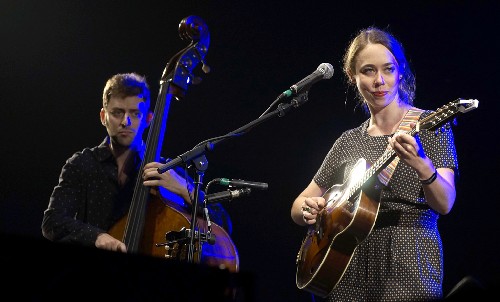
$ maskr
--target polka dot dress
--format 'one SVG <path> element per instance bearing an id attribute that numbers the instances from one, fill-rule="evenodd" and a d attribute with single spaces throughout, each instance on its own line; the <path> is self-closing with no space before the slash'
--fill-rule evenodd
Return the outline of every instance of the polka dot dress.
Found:
<path id="1" fill-rule="evenodd" d="M 382 190 L 379 214 L 374 228 L 365 240 L 358 245 L 342 278 L 329 296 L 328 301 L 429 301 L 442 299 L 443 259 L 442 244 L 437 225 L 438 213 L 428 207 L 416 172 L 400 160 L 387 187 Z M 344 132 L 333 145 L 313 179 L 319 186 L 327 189 L 336 184 L 343 184 L 359 157 L 373 164 L 386 150 L 388 136 L 369 136 L 367 130 L 369 119 L 358 127 Z M 447 167 L 457 171 L 458 166 L 453 134 L 450 128 L 445 128 L 437 134 L 433 131 L 421 131 L 418 136 L 424 148 L 426 154 L 432 161 L 436 168 Z M 421 119 L 432 112 L 428 110 L 422 114 Z"/>

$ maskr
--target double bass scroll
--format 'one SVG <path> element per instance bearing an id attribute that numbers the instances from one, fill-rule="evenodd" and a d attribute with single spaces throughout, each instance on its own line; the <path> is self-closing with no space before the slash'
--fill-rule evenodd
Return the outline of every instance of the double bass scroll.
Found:
<path id="1" fill-rule="evenodd" d="M 205 57 L 208 51 L 210 37 L 208 29 L 202 19 L 196 16 L 189 16 L 180 21 L 179 28 L 179 34 L 182 40 L 191 40 L 190 44 L 171 58 L 166 67 L 161 78 L 160 84 L 162 85 L 167 82 L 171 84 L 167 93 L 172 95 L 178 100 L 183 99 L 190 84 L 200 84 L 201 78 L 194 76 L 192 72 L 196 66 L 202 63 L 202 70 L 206 73 L 210 73 L 210 68 L 205 61 Z"/>

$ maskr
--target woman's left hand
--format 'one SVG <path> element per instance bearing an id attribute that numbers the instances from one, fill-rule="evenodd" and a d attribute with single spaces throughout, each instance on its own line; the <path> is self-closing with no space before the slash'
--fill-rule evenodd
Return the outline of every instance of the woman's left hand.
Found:
<path id="1" fill-rule="evenodd" d="M 418 135 L 412 136 L 406 133 L 402 132 L 397 132 L 387 140 L 399 158 L 415 170 L 417 174 L 420 179 L 427 179 L 435 170 L 431 160 L 426 156 Z"/>
<path id="2" fill-rule="evenodd" d="M 416 169 L 420 166 L 425 162 L 427 158 L 425 154 L 424 150 L 418 137 L 418 133 L 415 137 L 403 132 L 396 132 L 393 136 L 388 139 L 388 141 L 391 146 L 396 153 L 398 157 L 410 166 Z"/>

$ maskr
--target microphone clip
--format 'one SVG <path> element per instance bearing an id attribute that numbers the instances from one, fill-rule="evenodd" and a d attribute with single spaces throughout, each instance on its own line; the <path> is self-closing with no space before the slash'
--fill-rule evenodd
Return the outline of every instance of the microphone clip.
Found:
<path id="1" fill-rule="evenodd" d="M 305 91 L 301 93 L 297 96 L 292 99 L 290 103 L 292 106 L 296 108 L 302 105 L 308 101 L 308 90 Z"/>
<path id="2" fill-rule="evenodd" d="M 277 109 L 278 113 L 278 117 L 283 117 L 293 106 L 293 108 L 297 108 L 303 104 L 308 101 L 308 90 L 306 90 L 295 97 L 287 104 L 282 103 L 278 104 Z"/>

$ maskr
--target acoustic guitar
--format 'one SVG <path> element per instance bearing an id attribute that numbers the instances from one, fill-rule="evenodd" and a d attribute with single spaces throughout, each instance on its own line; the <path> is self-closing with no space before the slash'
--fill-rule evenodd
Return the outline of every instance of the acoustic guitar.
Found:
<path id="1" fill-rule="evenodd" d="M 296 261 L 297 268 L 296 275 L 296 283 L 297 287 L 322 297 L 328 296 L 339 282 L 343 276 L 357 247 L 370 233 L 375 223 L 379 208 L 379 193 L 382 187 L 376 175 L 389 165 L 396 156 L 395 151 L 389 147 L 374 164 L 368 167 L 365 159 L 360 158 L 357 162 L 344 183 L 334 185 L 323 194 L 327 205 L 318 213 L 316 223 L 310 226 L 299 250 Z M 416 123 L 415 127 L 406 133 L 414 136 L 421 130 L 435 130 L 459 114 L 467 112 L 478 107 L 478 100 L 471 100 L 458 99 L 445 105 Z"/>

